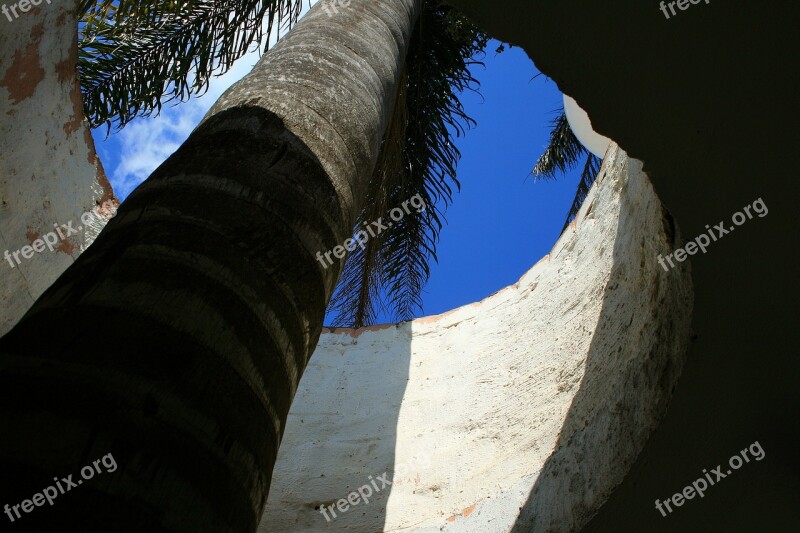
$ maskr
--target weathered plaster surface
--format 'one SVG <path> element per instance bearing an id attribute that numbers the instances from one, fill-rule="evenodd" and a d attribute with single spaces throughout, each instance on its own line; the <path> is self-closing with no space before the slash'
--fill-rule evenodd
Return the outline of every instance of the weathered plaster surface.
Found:
<path id="1" fill-rule="evenodd" d="M 0 334 L 6 333 L 35 300 L 94 239 L 104 224 L 102 217 L 96 217 L 88 227 L 83 227 L 79 216 L 106 201 L 117 203 L 95 150 L 89 129 L 84 118 L 76 68 L 77 50 L 77 23 L 73 14 L 75 2 L 59 1 L 37 7 L 11 21 L 0 17 L 0 169 L 0 254 L 13 253 L 63 224 L 71 222 L 78 233 L 58 242 L 54 251 L 46 250 L 18 263 L 12 259 L 13 267 L 4 257 L 0 258 Z"/>
<path id="2" fill-rule="evenodd" d="M 659 196 L 689 240 L 761 197 L 769 208 L 769 216 L 742 227 L 691 259 L 695 294 L 693 331 L 697 334 L 669 411 L 624 482 L 585 531 L 593 533 L 796 531 L 800 526 L 800 487 L 798 468 L 800 393 L 800 336 L 794 333 L 800 320 L 800 285 L 796 280 L 800 269 L 798 208 L 800 180 L 795 179 L 800 115 L 797 28 L 800 24 L 800 2 L 702 2 L 666 20 L 656 1 L 447 0 L 473 14 L 476 22 L 497 38 L 523 48 L 541 71 L 589 112 L 594 130 L 615 140 L 642 163 Z M 655 509 L 655 500 L 668 498 L 707 469 L 711 469 L 758 439 L 769 457 L 714 486 L 714 493 L 690 501 L 665 518 Z"/>
<path id="3" fill-rule="evenodd" d="M 535 501 L 533 531 L 565 530 L 583 524 L 622 479 L 664 411 L 682 366 L 690 335 L 692 295 L 687 266 L 666 274 L 654 259 L 673 245 L 661 206 L 639 163 L 614 146 L 606 159 L 597 182 L 574 225 L 565 232 L 550 252 L 516 283 L 481 301 L 437 316 L 372 329 L 325 331 L 301 382 L 282 443 L 267 508 L 260 531 L 448 531 L 509 532 L 529 496 Z M 328 523 L 315 507 L 334 503 L 387 471 L 394 484 L 373 496 L 369 504 L 357 504 Z"/>

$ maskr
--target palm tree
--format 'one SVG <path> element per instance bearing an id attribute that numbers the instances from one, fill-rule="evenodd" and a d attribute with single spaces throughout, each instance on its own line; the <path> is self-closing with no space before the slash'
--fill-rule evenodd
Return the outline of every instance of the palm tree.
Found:
<path id="1" fill-rule="evenodd" d="M 356 327 L 374 324 L 379 309 L 390 309 L 395 321 L 409 320 L 422 307 L 421 292 L 429 277 L 429 260 L 437 260 L 436 249 L 443 211 L 453 199 L 449 180 L 458 189 L 455 167 L 460 155 L 451 140 L 451 131 L 458 135 L 474 123 L 461 107 L 457 94 L 478 84 L 467 68 L 480 62 L 471 59 L 487 45 L 488 37 L 457 12 L 434 1 L 430 16 L 422 16 L 424 33 L 413 40 L 381 155 L 370 182 L 369 195 L 355 225 L 356 231 L 384 216 L 394 206 L 418 194 L 434 209 L 410 215 L 347 255 L 344 271 L 328 308 L 334 315 L 333 326 Z M 223 3 L 190 3 L 190 9 L 181 9 L 181 4 L 172 2 L 158 5 L 126 1 L 82 0 L 81 53 L 82 90 L 87 114 L 92 124 L 122 127 L 137 116 L 159 112 L 165 100 L 184 100 L 207 89 L 211 75 L 224 72 L 256 42 L 266 42 L 275 28 L 291 28 L 299 15 L 302 2 L 246 0 Z M 564 230 L 575 217 L 599 171 L 601 160 L 586 150 L 572 133 L 563 109 L 552 123 L 550 142 L 531 171 L 538 179 L 555 179 L 575 166 L 583 154 L 586 158 L 576 194 L 567 214 Z M 420 120 L 420 117 L 438 117 L 442 120 Z M 500 44 L 497 54 L 506 48 Z"/>
<path id="2" fill-rule="evenodd" d="M 459 92 L 478 86 L 468 67 L 481 63 L 473 58 L 483 50 L 489 38 L 458 13 L 438 0 L 428 0 L 410 48 L 378 163 L 371 177 L 368 196 L 356 222 L 354 233 L 380 218 L 407 199 L 417 196 L 431 209 L 409 213 L 403 219 L 347 256 L 345 269 L 329 308 L 336 314 L 334 326 L 359 327 L 373 323 L 379 309 L 390 309 L 396 321 L 409 320 L 421 307 L 421 292 L 429 276 L 428 261 L 436 259 L 436 248 L 444 211 L 452 199 L 453 187 L 458 188 L 456 165 L 460 155 L 450 137 L 460 135 L 474 124 L 460 105 Z M 242 0 L 222 4 L 200 3 L 182 11 L 171 4 L 156 9 L 146 4 L 89 0 L 83 0 L 80 48 L 83 97 L 91 124 L 122 127 L 135 117 L 160 111 L 163 100 L 183 100 L 206 89 L 211 76 L 225 71 L 256 42 L 265 42 L 275 28 L 291 28 L 299 15 L 302 2 L 287 0 L 269 2 Z M 190 62 L 180 54 L 188 49 Z"/>
<path id="3" fill-rule="evenodd" d="M 449 197 L 457 152 L 450 146 L 447 126 L 465 118 L 454 94 L 472 81 L 465 68 L 486 39 L 447 7 L 424 0 L 355 0 L 332 14 L 317 6 L 237 84 L 224 94 L 183 146 L 130 195 L 92 246 L 50 287 L 10 333 L 0 339 L 0 401 L 4 436 L 0 459 L 8 502 L 18 502 L 43 489 L 54 476 L 78 478 L 81 468 L 110 453 L 119 468 L 69 491 L 58 505 L 23 516 L 24 524 L 42 528 L 79 524 L 82 530 L 125 531 L 253 531 L 260 519 L 289 406 L 321 330 L 324 311 L 334 291 L 344 261 L 325 269 L 314 256 L 348 239 L 358 222 L 381 212 L 375 202 L 388 206 L 414 192 L 424 194 L 429 206 Z M 294 14 L 297 2 L 210 2 L 197 0 L 140 11 L 122 2 L 84 3 L 82 82 L 87 109 L 96 124 L 157 110 L 166 91 L 179 98 L 202 89 L 208 74 L 231 60 L 209 41 L 241 42 L 230 16 L 234 7 L 256 6 L 239 23 L 256 40 L 262 36 L 248 24 L 262 15 L 276 21 L 282 9 Z M 424 254 L 433 252 L 440 216 L 433 208 L 407 218 L 407 226 L 384 238 L 379 252 L 365 251 L 363 268 L 378 260 L 390 270 L 381 282 L 401 281 L 391 297 L 402 313 L 417 294 Z M 118 68 L 101 84 L 93 85 L 116 59 Z M 402 253 L 417 254 L 409 267 L 403 266 Z M 181 24 L 195 20 L 194 31 L 180 33 Z M 209 32 L 209 40 L 193 40 L 194 32 Z M 366 274 L 360 287 L 375 286 Z"/>

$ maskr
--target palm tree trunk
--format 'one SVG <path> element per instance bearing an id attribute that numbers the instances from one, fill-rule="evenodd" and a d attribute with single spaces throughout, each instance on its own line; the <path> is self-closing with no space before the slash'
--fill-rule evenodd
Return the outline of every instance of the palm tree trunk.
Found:
<path id="1" fill-rule="evenodd" d="M 261 516 L 289 406 L 321 330 L 325 308 L 341 270 L 341 260 L 326 270 L 314 255 L 331 249 L 349 236 L 380 147 L 421 0 L 353 0 L 332 10 L 317 5 L 244 79 L 227 91 L 182 147 L 130 196 L 95 242 L 34 305 L 13 330 L 0 340 L 0 395 L 2 438 L 3 503 L 18 504 L 70 474 L 82 483 L 48 504 L 14 518 L 21 525 L 49 528 L 73 525 L 87 531 L 254 531 Z M 83 480 L 80 469 L 111 453 L 118 469 Z"/>

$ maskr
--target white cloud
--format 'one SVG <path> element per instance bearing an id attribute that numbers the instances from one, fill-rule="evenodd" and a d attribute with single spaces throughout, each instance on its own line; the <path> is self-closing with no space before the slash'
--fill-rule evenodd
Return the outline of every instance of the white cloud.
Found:
<path id="1" fill-rule="evenodd" d="M 211 80 L 208 92 L 202 96 L 176 105 L 166 104 L 158 116 L 137 119 L 130 123 L 115 135 L 119 148 L 119 161 L 110 178 L 117 196 L 124 197 L 144 180 L 170 155 L 176 150 L 198 124 L 207 111 L 225 90 L 249 72 L 258 59 L 258 52 L 252 52 L 240 58 L 226 74 Z"/>
<path id="2" fill-rule="evenodd" d="M 159 116 L 134 120 L 112 137 L 119 149 L 119 162 L 110 174 L 109 178 L 118 197 L 123 198 L 142 182 L 169 156 L 176 150 L 198 124 L 204 115 L 227 88 L 250 72 L 260 57 L 258 51 L 252 51 L 236 61 L 230 70 L 220 77 L 213 78 L 210 82 L 208 91 L 202 96 L 176 105 L 165 104 Z M 303 15 L 308 11 L 309 6 L 304 6 Z M 274 36 L 270 41 L 270 47 L 275 41 Z M 311 0 L 310 5 L 314 4 L 319 0 Z"/>

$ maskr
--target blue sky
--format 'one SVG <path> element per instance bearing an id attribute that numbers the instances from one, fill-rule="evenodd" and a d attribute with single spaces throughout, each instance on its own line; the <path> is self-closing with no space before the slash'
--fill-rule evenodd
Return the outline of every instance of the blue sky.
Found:
<path id="1" fill-rule="evenodd" d="M 443 228 L 438 250 L 439 262 L 431 265 L 431 279 L 423 295 L 424 307 L 420 316 L 440 313 L 481 299 L 514 282 L 551 248 L 558 236 L 575 192 L 579 178 L 577 170 L 556 181 L 535 182 L 529 172 L 548 141 L 549 123 L 562 103 L 561 95 L 555 83 L 542 76 L 534 78 L 538 71 L 520 48 L 509 48 L 497 55 L 494 51 L 500 43 L 494 41 L 489 44 L 483 67 L 475 66 L 474 75 L 481 83 L 480 96 L 468 91 L 462 99 L 468 114 L 479 124 L 456 142 L 462 156 L 457 175 L 463 187 L 446 213 L 447 225 Z M 117 195 L 122 200 L 181 144 L 213 103 L 228 86 L 247 73 L 258 59 L 256 53 L 241 58 L 230 72 L 214 81 L 206 95 L 175 106 L 168 105 L 159 117 L 138 119 L 107 138 L 105 127 L 94 131 L 98 151 Z M 381 316 L 379 322 L 388 321 L 388 317 Z"/>
<path id="2" fill-rule="evenodd" d="M 456 143 L 463 156 L 457 170 L 462 189 L 447 212 L 448 224 L 441 233 L 438 265 L 433 265 L 431 278 L 424 296 L 424 315 L 437 314 L 481 299 L 517 281 L 532 265 L 549 252 L 559 235 L 576 190 L 579 177 L 578 170 L 556 181 L 535 181 L 529 172 L 549 140 L 550 124 L 562 102 L 562 96 L 555 83 L 542 76 L 534 77 L 539 72 L 521 49 L 512 47 L 497 55 L 493 52 L 499 43 L 493 41 L 487 49 L 485 68 L 477 67 L 474 74 L 481 83 L 480 96 L 470 93 L 465 94 L 462 100 L 469 115 L 479 124 Z"/>

